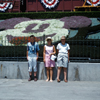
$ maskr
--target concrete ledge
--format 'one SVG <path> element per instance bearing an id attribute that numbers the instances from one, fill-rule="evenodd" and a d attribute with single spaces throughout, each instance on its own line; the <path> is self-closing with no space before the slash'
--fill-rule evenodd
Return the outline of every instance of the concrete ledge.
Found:
<path id="1" fill-rule="evenodd" d="M 68 80 L 71 81 L 100 81 L 100 63 L 69 63 L 68 72 Z M 28 62 L 13 62 L 1 61 L 0 64 L 0 77 L 1 79 L 5 78 L 12 79 L 27 79 L 29 78 L 28 67 Z M 44 63 L 42 62 L 38 62 L 37 66 L 38 70 L 38 71 L 37 75 L 39 80 L 45 80 L 46 78 L 46 70 L 44 66 Z M 57 66 L 55 66 L 54 70 L 53 79 L 56 79 L 57 73 Z M 63 71 L 62 69 L 60 77 L 62 81 L 63 79 Z"/>

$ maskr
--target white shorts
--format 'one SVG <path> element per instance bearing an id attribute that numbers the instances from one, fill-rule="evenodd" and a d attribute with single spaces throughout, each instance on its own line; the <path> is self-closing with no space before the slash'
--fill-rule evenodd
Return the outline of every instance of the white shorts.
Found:
<path id="1" fill-rule="evenodd" d="M 37 56 L 34 54 L 30 55 L 28 55 L 28 61 L 29 67 L 28 71 L 31 72 L 32 72 L 32 67 L 34 70 L 34 72 L 37 72 L 37 59 L 36 61 Z"/>
<path id="2" fill-rule="evenodd" d="M 59 67 L 63 67 L 67 68 L 68 66 L 68 54 L 58 54 L 57 61 L 57 66 Z"/>

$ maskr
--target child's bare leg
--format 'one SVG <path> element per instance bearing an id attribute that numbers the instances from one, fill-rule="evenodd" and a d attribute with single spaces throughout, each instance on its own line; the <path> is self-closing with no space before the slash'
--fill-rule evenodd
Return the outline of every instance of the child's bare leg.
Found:
<path id="1" fill-rule="evenodd" d="M 64 68 L 64 81 L 67 82 L 67 78 L 66 80 L 67 76 L 67 68 Z"/>
<path id="2" fill-rule="evenodd" d="M 60 82 L 59 75 L 60 77 L 61 67 L 58 67 L 57 76 L 57 81 Z"/>
<path id="3" fill-rule="evenodd" d="M 52 83 L 53 72 L 53 68 L 51 66 L 50 68 L 50 80 Z"/>
<path id="4" fill-rule="evenodd" d="M 49 81 L 49 71 L 50 71 L 49 67 L 46 68 L 47 74 L 47 80 L 45 81 Z"/>

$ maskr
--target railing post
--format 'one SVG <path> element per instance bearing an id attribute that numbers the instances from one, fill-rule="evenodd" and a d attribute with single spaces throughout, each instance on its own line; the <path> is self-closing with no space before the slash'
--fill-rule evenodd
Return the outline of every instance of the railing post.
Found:
<path id="1" fill-rule="evenodd" d="M 45 33 L 43 36 L 43 47 L 45 44 Z"/>

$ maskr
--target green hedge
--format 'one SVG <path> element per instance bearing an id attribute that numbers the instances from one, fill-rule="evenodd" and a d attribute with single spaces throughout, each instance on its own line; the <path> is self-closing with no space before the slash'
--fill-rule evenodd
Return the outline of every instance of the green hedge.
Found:
<path id="1" fill-rule="evenodd" d="M 17 17 L 25 17 L 33 19 L 40 19 L 55 18 L 61 18 L 67 16 L 84 16 L 93 18 L 94 17 L 100 17 L 100 11 L 90 11 L 92 12 L 88 11 L 78 11 L 76 12 L 28 12 L 14 13 L 0 13 L 0 19 L 7 19 Z"/>
<path id="2" fill-rule="evenodd" d="M 70 53 L 70 57 L 89 57 L 93 59 L 100 59 L 100 45 L 99 41 L 98 41 L 93 43 L 92 45 L 87 42 L 87 44 L 84 44 L 84 42 L 76 41 L 77 42 L 73 41 L 65 41 L 70 44 L 70 49 L 71 47 Z M 27 51 L 26 46 L 0 46 L 0 56 L 3 57 L 26 57 L 26 49 Z M 43 57 L 43 45 L 40 46 L 39 56 L 42 57 Z M 95 45 L 96 42 L 97 45 L 97 42 L 98 42 L 98 46 Z M 56 43 L 55 46 L 57 45 Z"/>

